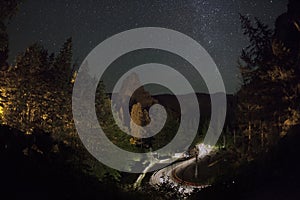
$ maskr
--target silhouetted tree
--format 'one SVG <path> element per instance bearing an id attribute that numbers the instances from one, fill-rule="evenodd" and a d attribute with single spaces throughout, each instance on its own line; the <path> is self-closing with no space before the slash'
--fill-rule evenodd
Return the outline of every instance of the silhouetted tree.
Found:
<path id="1" fill-rule="evenodd" d="M 263 148 L 276 142 L 280 136 L 285 135 L 289 126 L 294 125 L 299 122 L 299 112 L 295 103 L 299 96 L 297 93 L 299 81 L 298 75 L 295 72 L 296 66 L 287 61 L 283 62 L 282 58 L 273 52 L 272 47 L 275 42 L 271 42 L 278 39 L 273 37 L 273 32 L 256 18 L 254 26 L 247 17 L 241 16 L 241 21 L 244 34 L 249 37 L 250 45 L 243 50 L 241 56 L 240 70 L 242 77 L 242 86 L 237 95 L 238 99 L 238 111 L 237 118 L 240 132 L 247 136 L 248 144 L 248 152 L 258 151 L 259 148 Z"/>
<path id="2" fill-rule="evenodd" d="M 9 40 L 7 32 L 7 21 L 13 17 L 16 13 L 18 5 L 20 2 L 20 0 L 6 0 L 0 2 L 0 69 L 4 66 L 8 66 L 7 62 L 9 49 L 8 48 L 9 44 Z"/>
<path id="3" fill-rule="evenodd" d="M 59 81 L 63 86 L 70 83 L 73 69 L 72 68 L 72 55 L 73 57 L 72 48 L 72 39 L 70 36 L 63 45 L 59 53 L 55 58 L 55 60 L 53 64 L 54 68 L 53 69 L 57 72 L 52 72 L 56 75 L 55 80 Z"/>

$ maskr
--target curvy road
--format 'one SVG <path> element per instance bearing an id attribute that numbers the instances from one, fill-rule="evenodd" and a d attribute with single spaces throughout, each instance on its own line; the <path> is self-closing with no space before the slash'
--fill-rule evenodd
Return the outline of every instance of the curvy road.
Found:
<path id="1" fill-rule="evenodd" d="M 210 186 L 208 185 L 202 185 L 182 180 L 176 174 L 176 172 L 181 171 L 182 171 L 191 165 L 194 165 L 196 161 L 195 162 L 196 157 L 194 157 L 190 159 L 185 161 L 179 162 L 172 164 L 169 166 L 157 171 L 151 176 L 150 180 L 150 184 L 155 187 L 156 187 L 162 184 L 166 180 L 176 185 L 180 184 L 181 189 L 180 190 L 181 192 L 188 193 L 192 192 L 194 188 L 204 188 Z"/>

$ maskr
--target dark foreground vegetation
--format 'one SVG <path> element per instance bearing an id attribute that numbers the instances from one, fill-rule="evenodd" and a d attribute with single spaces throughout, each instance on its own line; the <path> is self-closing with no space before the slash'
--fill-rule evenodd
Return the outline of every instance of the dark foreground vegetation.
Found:
<path id="1" fill-rule="evenodd" d="M 292 199 L 298 199 L 300 196 L 300 191 L 296 188 L 299 188 L 300 184 L 299 180 L 300 176 L 300 170 L 299 172 L 300 162 L 298 155 L 300 151 L 300 126 L 295 126 L 289 131 L 288 135 L 281 140 L 278 145 L 271 149 L 268 153 L 264 153 L 255 160 L 240 166 L 238 170 L 233 172 L 225 177 L 220 177 L 213 186 L 191 196 L 191 199 L 250 199 Z"/>
<path id="2" fill-rule="evenodd" d="M 165 199 L 168 193 L 172 197 L 176 196 L 176 192 L 166 185 L 161 187 L 159 192 L 149 186 L 142 191 L 136 191 L 126 192 L 109 179 L 99 181 L 95 176 L 89 175 L 75 168 L 69 160 L 74 152 L 63 144 L 53 140 L 49 134 L 44 133 L 37 131 L 31 135 L 27 135 L 15 129 L 10 128 L 6 126 L 1 126 L 0 131 L 0 155 L 1 163 L 0 167 L 1 183 L 1 198 L 18 199 L 92 199 L 96 198 L 125 199 Z M 256 160 L 241 166 L 238 170 L 224 177 L 219 177 L 214 185 L 199 192 L 192 195 L 190 199 L 218 199 L 222 198 L 229 199 L 297 199 L 300 195 L 299 189 L 300 167 L 300 163 L 298 154 L 300 151 L 300 126 L 295 126 L 290 131 L 288 135 L 280 141 L 280 143 L 269 152 L 262 155 Z M 57 152 L 59 147 L 60 153 Z"/>
<path id="3" fill-rule="evenodd" d="M 60 142 L 54 141 L 50 134 L 38 131 L 33 132 L 31 135 L 25 135 L 24 133 L 6 126 L 0 126 L 0 174 L 1 178 L 0 182 L 1 188 L 0 198 L 3 199 L 92 199 L 96 198 L 101 199 L 105 197 L 112 199 L 126 199 L 130 195 L 117 188 L 116 184 L 110 181 L 109 179 L 101 181 L 94 176 L 89 175 L 76 168 L 75 163 L 70 160 L 76 152 Z"/>

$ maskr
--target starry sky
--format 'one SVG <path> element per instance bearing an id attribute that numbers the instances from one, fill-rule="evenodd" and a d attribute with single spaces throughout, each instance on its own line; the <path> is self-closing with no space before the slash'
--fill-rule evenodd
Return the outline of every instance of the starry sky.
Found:
<path id="1" fill-rule="evenodd" d="M 73 37 L 74 47 L 74 60 L 80 64 L 87 55 L 94 47 L 107 38 L 119 32 L 134 28 L 151 26 L 154 27 L 163 27 L 179 31 L 191 37 L 200 43 L 210 54 L 216 63 L 223 77 L 227 93 L 233 93 L 237 91 L 239 87 L 237 64 L 238 58 L 243 47 L 247 46 L 247 39 L 243 35 L 240 26 L 239 13 L 252 17 L 257 17 L 263 22 L 269 25 L 273 28 L 275 20 L 278 16 L 286 11 L 287 0 L 191 0 L 187 1 L 175 0 L 117 0 L 38 0 L 26 0 L 20 6 L 18 13 L 10 22 L 8 26 L 8 30 L 10 38 L 10 62 L 13 62 L 15 56 L 18 52 L 22 52 L 26 47 L 35 42 L 39 42 L 45 46 L 50 52 L 57 52 L 66 39 L 71 36 Z"/>

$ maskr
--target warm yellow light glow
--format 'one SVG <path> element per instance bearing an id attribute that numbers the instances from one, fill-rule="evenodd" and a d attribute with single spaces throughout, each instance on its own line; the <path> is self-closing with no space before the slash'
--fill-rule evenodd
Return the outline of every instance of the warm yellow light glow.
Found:
<path id="1" fill-rule="evenodd" d="M 2 88 L 0 88 L 0 95 L 1 93 L 0 98 L 0 102 L 3 102 L 3 98 L 2 100 L 1 96 L 6 97 L 6 90 Z M 0 108 L 0 120 L 4 119 L 3 118 L 4 113 L 4 109 L 1 105 Z"/>
<path id="2" fill-rule="evenodd" d="M 47 114 L 43 114 L 42 117 L 43 120 L 45 120 L 49 117 L 48 116 Z"/>
<path id="3" fill-rule="evenodd" d="M 71 81 L 72 84 L 76 83 L 75 82 L 75 80 L 77 76 L 77 72 L 76 70 L 73 74 Z"/>

